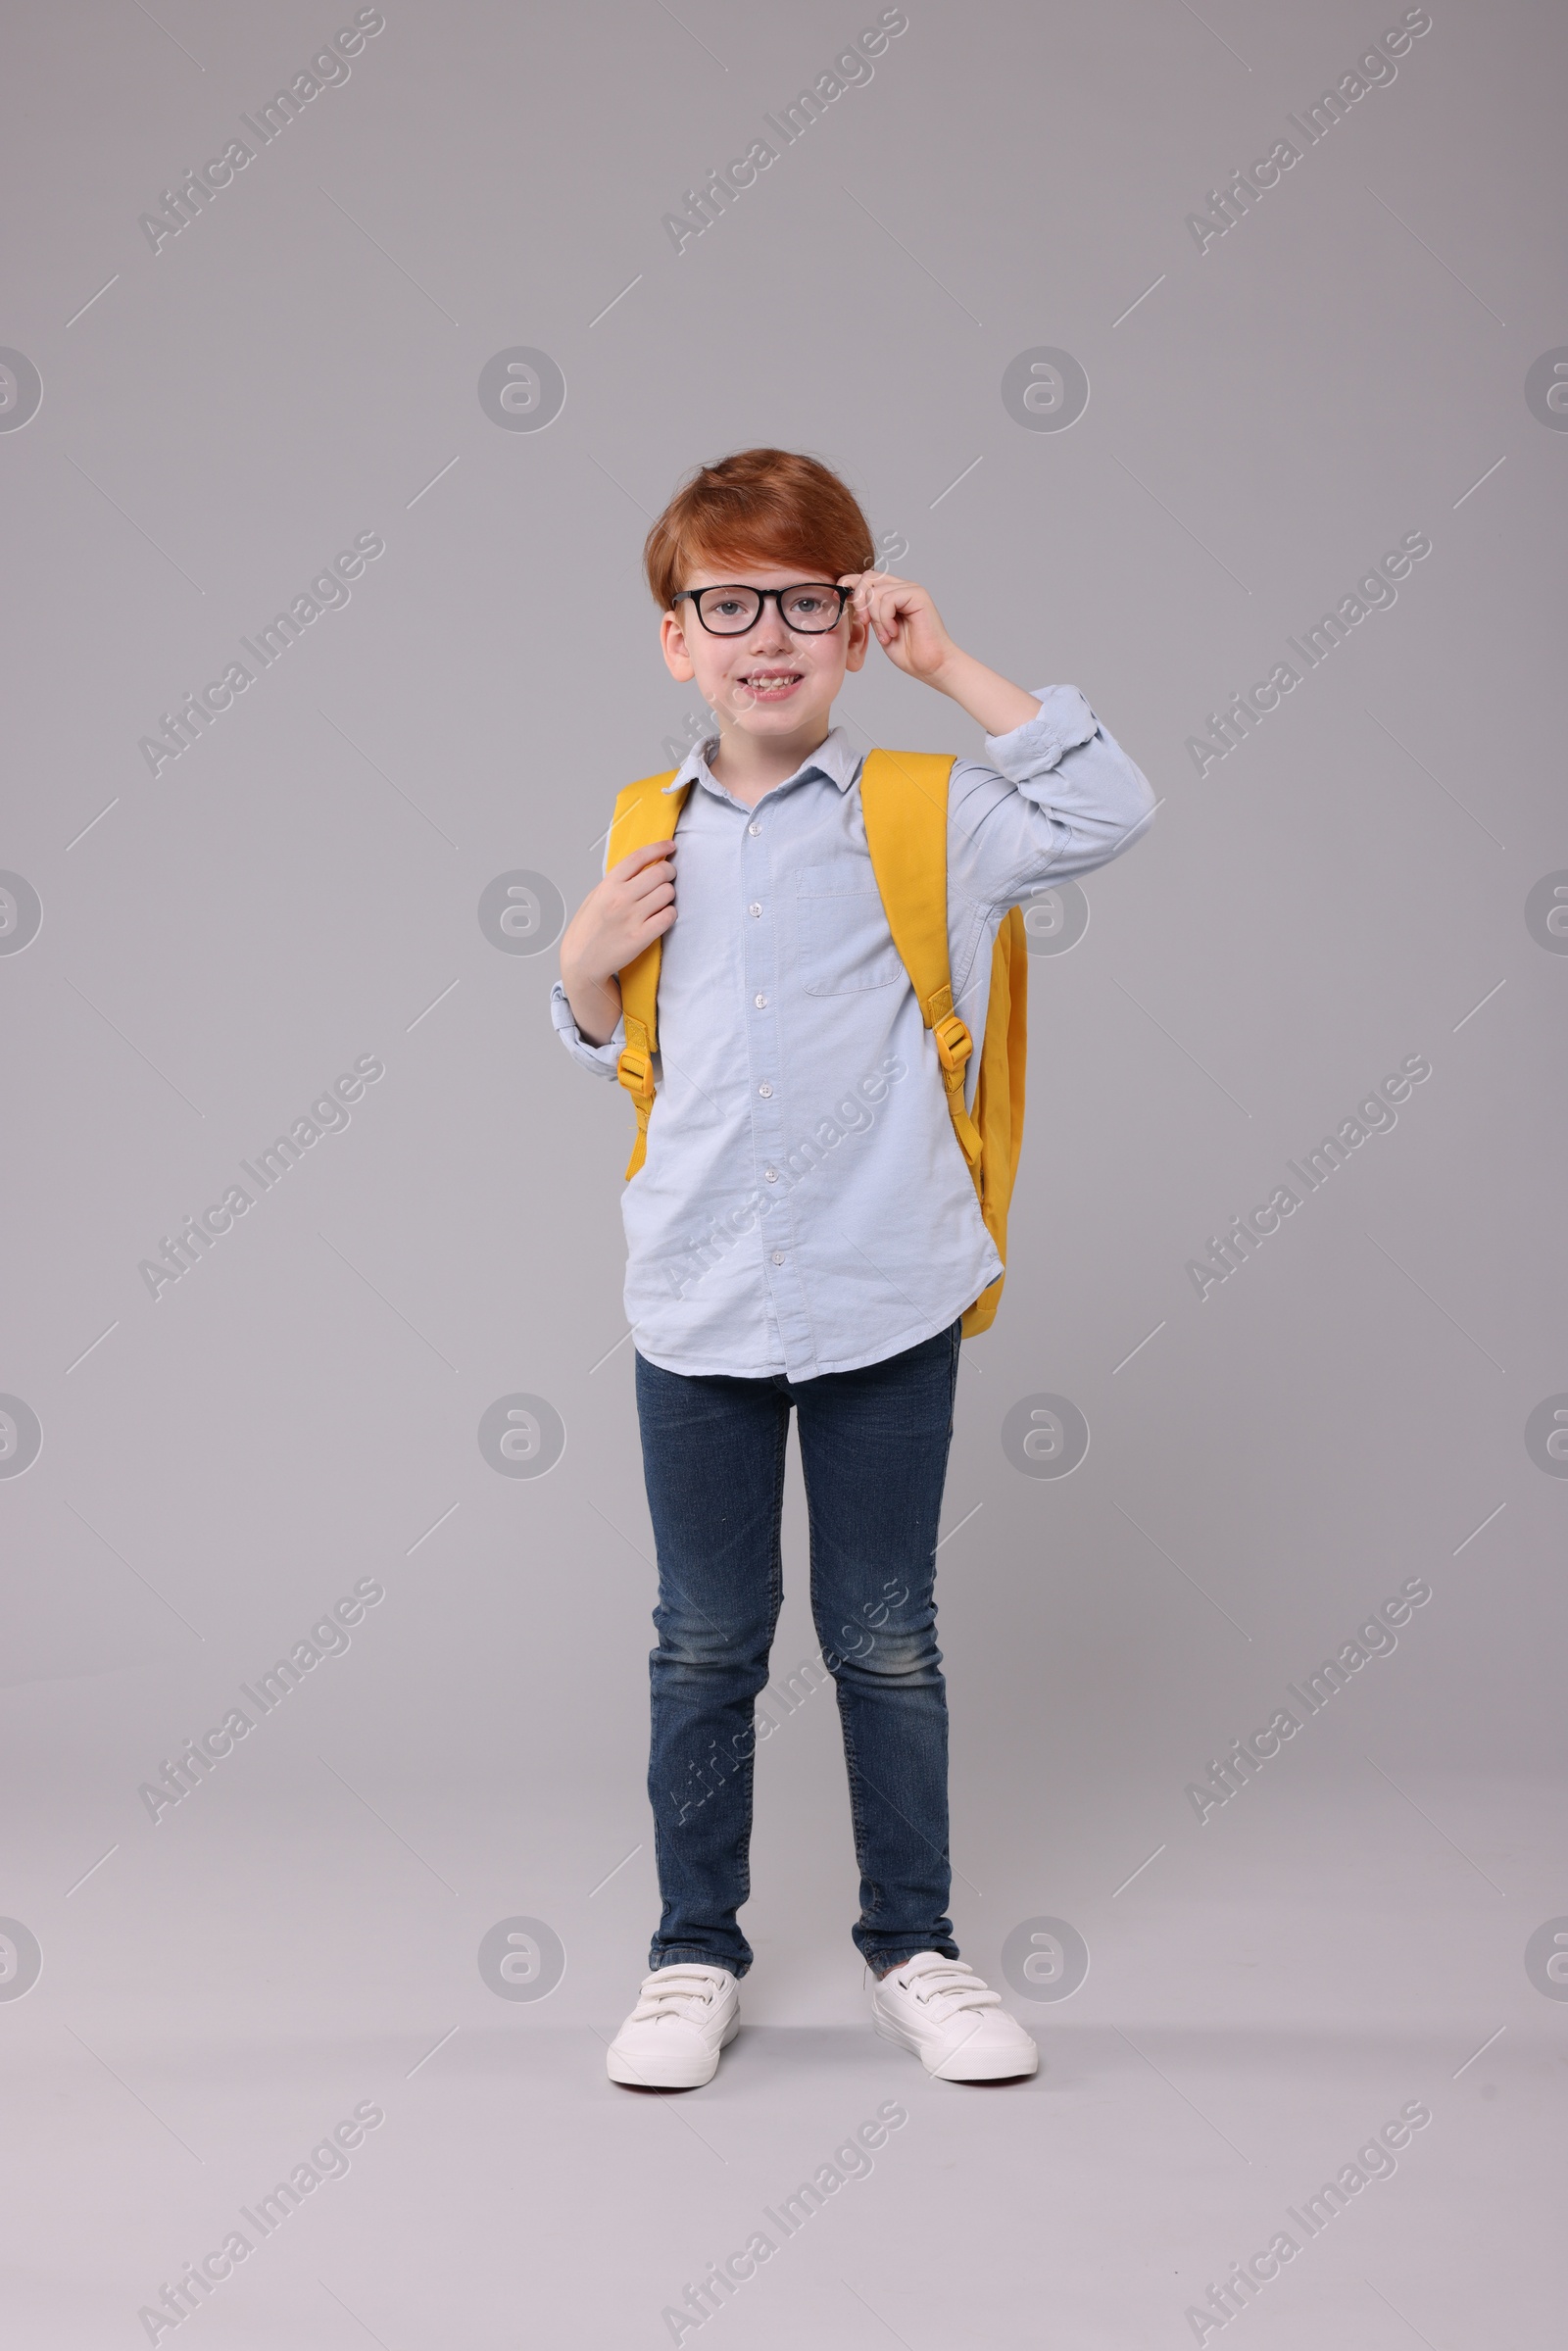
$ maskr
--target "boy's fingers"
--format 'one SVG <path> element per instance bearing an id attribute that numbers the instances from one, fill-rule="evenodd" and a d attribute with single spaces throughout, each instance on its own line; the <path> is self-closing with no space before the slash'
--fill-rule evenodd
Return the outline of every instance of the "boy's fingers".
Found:
<path id="1" fill-rule="evenodd" d="M 650 862 L 673 855 L 676 845 L 672 837 L 668 841 L 646 844 L 630 852 L 609 870 L 604 878 L 611 880 L 626 879 Z"/>
<path id="2" fill-rule="evenodd" d="M 667 907 L 659 909 L 640 925 L 633 940 L 631 952 L 635 955 L 654 939 L 659 937 L 668 930 L 674 919 L 674 907 Z"/>
<path id="3" fill-rule="evenodd" d="M 674 864 L 662 861 L 644 866 L 640 871 L 628 877 L 626 886 L 634 899 L 641 900 L 650 890 L 662 885 L 673 883 Z"/>
<path id="4" fill-rule="evenodd" d="M 858 610 L 865 611 L 869 602 L 880 592 L 906 590 L 913 585 L 895 574 L 874 568 L 867 571 L 841 575 L 837 584 L 854 590 L 853 600 Z"/>

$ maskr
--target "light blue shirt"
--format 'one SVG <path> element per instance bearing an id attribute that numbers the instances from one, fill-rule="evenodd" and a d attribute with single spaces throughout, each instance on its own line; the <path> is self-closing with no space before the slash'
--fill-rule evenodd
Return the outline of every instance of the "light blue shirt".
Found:
<path id="1" fill-rule="evenodd" d="M 628 1255 L 624 1302 L 638 1351 L 671 1372 L 805 1379 L 878 1362 L 948 1327 L 1003 1270 L 948 1110 L 935 1046 L 889 930 L 870 862 L 858 785 L 861 759 L 838 726 L 802 767 L 749 809 L 710 775 L 711 739 L 692 751 L 667 789 L 694 781 L 677 825 L 676 920 L 662 938 L 655 1083 L 645 1160 L 621 1198 Z M 955 762 L 950 791 L 948 897 L 953 995 L 977 1047 L 966 1067 L 966 1099 L 972 1110 L 997 931 L 1009 906 L 1113 858 L 1146 827 L 1154 809 L 1153 790 L 1072 686 L 1036 689 L 1040 715 Z M 552 1019 L 574 1059 L 613 1081 L 624 1024 L 600 1048 L 582 1040 L 559 980 L 552 993 Z M 627 1099 L 627 1148 L 636 1132 Z"/>

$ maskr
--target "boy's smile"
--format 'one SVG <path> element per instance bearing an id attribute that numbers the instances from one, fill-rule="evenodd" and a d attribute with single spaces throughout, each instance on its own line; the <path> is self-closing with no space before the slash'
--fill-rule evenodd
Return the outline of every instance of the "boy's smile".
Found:
<path id="1" fill-rule="evenodd" d="M 759 668 L 740 673 L 738 683 L 749 690 L 755 702 L 779 703 L 795 693 L 804 681 L 804 673 L 800 670 L 785 668 L 774 669 Z"/>

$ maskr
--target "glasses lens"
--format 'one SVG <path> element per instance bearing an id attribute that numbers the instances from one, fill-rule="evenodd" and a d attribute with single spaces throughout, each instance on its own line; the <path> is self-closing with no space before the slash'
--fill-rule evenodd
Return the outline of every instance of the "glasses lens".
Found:
<path id="1" fill-rule="evenodd" d="M 842 597 L 837 587 L 822 583 L 808 583 L 790 589 L 782 599 L 785 617 L 792 628 L 807 633 L 822 633 L 836 625 L 842 607 Z"/>
<path id="2" fill-rule="evenodd" d="M 741 587 L 719 587 L 702 590 L 697 600 L 701 618 L 710 630 L 719 634 L 742 633 L 753 625 L 760 608 L 760 600 L 755 591 Z"/>

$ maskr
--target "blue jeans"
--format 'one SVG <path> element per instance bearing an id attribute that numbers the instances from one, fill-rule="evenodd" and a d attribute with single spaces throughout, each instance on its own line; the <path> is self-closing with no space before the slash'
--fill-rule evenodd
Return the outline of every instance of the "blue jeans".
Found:
<path id="1" fill-rule="evenodd" d="M 780 1529 L 790 1410 L 795 1405 L 809 1516 L 811 1611 L 821 1655 L 789 1678 L 802 1693 L 828 1673 L 836 1684 L 861 1893 L 854 1942 L 878 1974 L 927 1948 L 957 1957 L 949 1916 L 946 1690 L 935 1635 L 935 1553 L 957 1374 L 961 1319 L 909 1349 L 860 1369 L 805 1380 L 676 1374 L 636 1357 L 636 1386 L 646 1483 L 659 1558 L 658 1645 L 651 1654 L 652 1729 L 649 1780 L 663 1916 L 650 1947 L 651 1969 L 691 1960 L 746 1975 L 754 1956 L 736 1916 L 748 1896 L 757 1696 L 763 1690 L 782 1594 Z"/>

